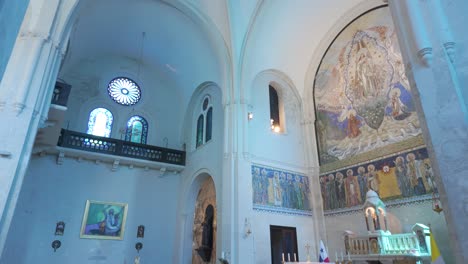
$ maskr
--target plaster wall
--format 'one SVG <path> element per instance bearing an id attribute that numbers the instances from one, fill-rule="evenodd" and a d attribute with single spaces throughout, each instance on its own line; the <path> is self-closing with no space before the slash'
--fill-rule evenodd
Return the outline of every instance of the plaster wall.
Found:
<path id="1" fill-rule="evenodd" d="M 66 263 L 72 264 L 91 263 L 132 263 L 136 255 L 135 242 L 142 242 L 144 246 L 140 253 L 142 262 L 158 259 L 171 259 L 175 251 L 173 247 L 176 229 L 175 223 L 178 199 L 177 187 L 180 181 L 179 175 L 162 178 L 158 178 L 159 172 L 134 168 L 121 167 L 113 173 L 109 164 L 97 164 L 87 161 L 79 161 L 72 159 L 65 159 L 63 165 L 57 165 L 54 156 L 32 157 L 22 189 L 10 230 L 3 256 L 0 263 L 26 264 L 31 263 Z M 104 201 L 128 203 L 128 214 L 123 241 L 109 240 L 80 239 L 79 235 L 84 211 L 86 199 Z M 66 223 L 64 236 L 54 236 L 55 223 L 62 220 Z M 146 225 L 145 238 L 136 239 L 137 225 Z M 54 253 L 51 244 L 54 239 L 60 239 L 63 245 Z"/>
<path id="2" fill-rule="evenodd" d="M 177 224 L 180 228 L 174 236 L 178 238 L 175 244 L 178 253 L 174 255 L 173 259 L 174 263 L 190 263 L 192 258 L 194 221 L 197 198 L 203 183 L 210 176 L 214 184 L 214 192 L 216 220 L 216 253 L 219 257 L 222 250 L 229 250 L 222 248 L 222 244 L 229 240 L 229 237 L 224 237 L 225 241 L 223 239 L 223 234 L 229 234 L 224 225 L 228 222 L 228 219 L 222 217 L 224 210 L 229 211 L 231 208 L 221 206 L 222 202 L 222 194 L 221 190 L 223 185 L 229 185 L 229 181 L 228 177 L 223 177 L 222 171 L 223 167 L 223 145 L 224 115 L 223 111 L 221 89 L 214 84 L 209 84 L 205 86 L 201 85 L 192 96 L 185 118 L 183 132 L 183 140 L 186 145 L 186 165 L 180 176 L 181 180 L 179 187 L 180 200 L 178 206 Z M 213 108 L 212 139 L 204 144 L 196 148 L 196 132 L 197 120 L 200 113 L 201 105 L 204 98 L 207 94 L 210 98 L 210 101 Z"/>
<path id="3" fill-rule="evenodd" d="M 0 3 L 0 37 L 2 40 L 0 43 L 0 80 L 1 80 L 9 59 L 10 58 L 10 54 L 13 48 L 29 2 L 29 0 L 24 0 L 12 1 L 2 0 Z"/>
<path id="4" fill-rule="evenodd" d="M 301 126 L 302 114 L 301 104 L 295 89 L 284 74 L 274 71 L 266 71 L 258 75 L 253 84 L 251 92 L 252 100 L 248 110 L 253 114 L 253 119 L 247 121 L 247 115 L 244 119 L 248 129 L 248 143 L 247 148 L 253 161 L 264 165 L 293 167 L 303 169 L 305 160 L 304 155 L 304 150 L 303 130 Z M 278 94 L 280 110 L 280 122 L 281 130 L 278 134 L 271 130 L 270 117 L 269 84 L 274 87 Z"/>
<path id="5" fill-rule="evenodd" d="M 361 2 L 377 2 L 375 1 L 362 1 L 356 0 L 344 1 L 334 0 L 332 1 L 293 1 L 285 5 L 280 1 L 265 1 L 256 19 L 246 43 L 244 59 L 242 66 L 242 87 L 249 87 L 259 72 L 268 69 L 277 69 L 289 76 L 301 96 L 311 90 L 313 83 L 305 83 L 307 75 L 315 75 L 315 72 L 308 72 L 309 65 L 313 63 L 318 65 L 325 50 L 319 50 L 320 58 L 312 63 L 313 54 L 321 47 L 320 42 L 326 36 L 337 21 L 346 20 L 343 26 L 353 19 L 346 13 Z M 313 12 L 318 9 L 321 12 Z M 325 47 L 329 46 L 328 42 Z"/>
<path id="6" fill-rule="evenodd" d="M 387 221 L 389 230 L 392 234 L 407 233 L 411 233 L 414 224 L 419 223 L 430 226 L 437 243 L 440 251 L 443 256 L 446 263 L 455 263 L 453 257 L 452 251 L 449 244 L 449 235 L 447 230 L 447 226 L 443 213 L 438 214 L 432 210 L 432 200 L 428 200 L 423 202 L 415 204 L 404 204 L 399 206 L 395 206 L 387 208 Z M 325 244 L 328 249 L 328 254 L 332 262 L 336 259 L 335 255 L 341 256 L 341 252 L 345 253 L 343 234 L 346 229 L 360 235 L 365 235 L 367 232 L 363 211 L 356 211 L 351 213 L 338 215 L 331 215 L 325 216 L 325 220 L 327 233 Z"/>
<path id="7" fill-rule="evenodd" d="M 181 96 L 173 84 L 152 68 L 144 65 L 139 66 L 135 60 L 125 57 L 111 55 L 91 59 L 83 60 L 70 71 L 61 73 L 59 77 L 72 85 L 68 107 L 62 127 L 76 131 L 86 133 L 87 129 L 89 114 L 92 110 L 98 107 L 104 107 L 111 111 L 114 119 L 112 127 L 111 138 L 124 139 L 125 134 L 120 133 L 119 130 L 125 130 L 128 119 L 134 115 L 142 115 L 149 123 L 147 144 L 178 149 L 182 148 L 179 132 L 185 110 L 185 106 L 181 104 Z M 141 100 L 133 106 L 125 106 L 115 103 L 107 93 L 107 85 L 114 78 L 121 76 L 131 78 L 141 87 Z"/>
<path id="8" fill-rule="evenodd" d="M 253 247 L 254 263 L 258 264 L 271 263 L 270 225 L 292 227 L 296 228 L 298 252 L 298 260 L 303 261 L 307 261 L 307 252 L 305 247 L 307 244 L 311 245 L 310 252 L 309 252 L 311 260 L 317 259 L 316 254 L 317 249 L 311 246 L 314 244 L 314 226 L 312 222 L 312 217 L 307 216 L 284 215 L 276 213 L 271 213 L 254 211 L 251 222 L 252 230 L 251 238 L 253 243 L 252 247 Z"/>

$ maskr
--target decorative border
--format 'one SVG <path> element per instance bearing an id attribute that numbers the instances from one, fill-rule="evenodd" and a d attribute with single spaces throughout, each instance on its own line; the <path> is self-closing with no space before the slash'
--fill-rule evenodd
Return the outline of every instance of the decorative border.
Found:
<path id="1" fill-rule="evenodd" d="M 272 213 L 274 213 L 286 215 L 292 215 L 309 216 L 313 216 L 312 211 L 306 211 L 294 209 L 283 208 L 261 205 L 254 204 L 253 206 L 253 210 L 261 212 Z"/>
<path id="2" fill-rule="evenodd" d="M 432 194 L 427 194 L 425 195 L 396 200 L 385 202 L 386 207 L 389 208 L 397 208 L 404 207 L 416 204 L 423 204 L 428 203 L 433 200 L 432 199 Z M 358 207 L 340 209 L 331 211 L 324 211 L 324 216 L 329 217 L 327 216 L 348 215 L 355 214 L 359 213 L 363 211 L 363 207 L 361 206 L 356 206 Z"/>
<path id="3" fill-rule="evenodd" d="M 425 143 L 422 134 L 420 134 L 412 138 L 386 146 L 382 147 L 363 153 L 341 160 L 333 162 L 320 165 L 320 173 L 323 174 L 328 173 L 335 170 L 339 170 L 344 167 L 351 167 L 359 163 L 365 163 L 374 161 L 386 156 L 391 156 L 396 153 L 400 153 L 405 152 L 409 150 L 425 147 Z"/>
<path id="4" fill-rule="evenodd" d="M 320 171 L 319 177 L 320 176 L 324 176 L 330 173 L 336 173 L 336 172 L 345 170 L 350 168 L 354 168 L 360 166 L 365 165 L 372 162 L 377 162 L 385 159 L 388 158 L 396 156 L 413 151 L 424 149 L 427 149 L 425 145 L 420 145 L 411 148 L 407 148 L 403 150 L 385 155 L 380 156 L 373 159 L 369 159 L 358 163 L 351 164 L 351 165 L 338 168 L 324 172 Z"/>

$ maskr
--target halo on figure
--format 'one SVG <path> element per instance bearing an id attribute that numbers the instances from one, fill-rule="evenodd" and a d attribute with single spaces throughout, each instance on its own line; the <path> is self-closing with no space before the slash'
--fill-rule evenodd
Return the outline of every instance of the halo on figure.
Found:
<path id="1" fill-rule="evenodd" d="M 357 116 L 357 114 L 356 110 L 352 109 L 350 109 L 347 114 L 348 117 L 355 116 Z"/>
<path id="2" fill-rule="evenodd" d="M 390 92 L 391 97 L 395 96 L 398 97 L 401 95 L 401 90 L 398 88 L 392 88 Z"/>

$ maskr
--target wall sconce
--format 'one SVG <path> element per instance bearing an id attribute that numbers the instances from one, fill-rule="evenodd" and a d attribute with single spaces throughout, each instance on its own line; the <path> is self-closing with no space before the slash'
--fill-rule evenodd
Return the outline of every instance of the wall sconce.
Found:
<path id="1" fill-rule="evenodd" d="M 251 225 L 249 220 L 247 219 L 249 218 L 245 218 L 244 229 L 244 233 L 245 237 L 247 237 L 252 233 L 251 229 Z"/>
<path id="2" fill-rule="evenodd" d="M 270 119 L 270 126 L 272 131 L 276 133 L 279 133 L 281 130 L 280 126 L 272 119 Z"/>
<path id="3" fill-rule="evenodd" d="M 144 238 L 145 226 L 143 225 L 139 225 L 137 229 L 137 238 Z"/>
<path id="4" fill-rule="evenodd" d="M 249 121 L 253 119 L 253 113 L 252 112 L 248 112 L 248 119 Z"/>
<path id="5" fill-rule="evenodd" d="M 439 212 L 443 211 L 442 206 L 441 208 L 440 196 L 437 190 L 436 189 L 433 193 L 432 200 L 432 210 L 438 213 L 441 213 Z"/>
<path id="6" fill-rule="evenodd" d="M 65 227 L 65 223 L 62 221 L 56 223 L 55 235 L 58 236 L 63 236 Z"/>
<path id="7" fill-rule="evenodd" d="M 54 250 L 55 253 L 56 251 L 59 247 L 60 249 L 61 243 L 59 240 L 55 240 L 51 243 L 53 244 L 51 245 Z"/>
<path id="8" fill-rule="evenodd" d="M 60 221 L 56 223 L 55 235 L 58 236 L 63 236 L 65 227 L 65 223 L 62 221 Z M 60 248 L 61 244 L 61 241 L 59 240 L 54 240 L 51 245 L 54 250 L 55 253 L 57 249 Z"/>
<path id="9" fill-rule="evenodd" d="M 143 247 L 143 244 L 140 242 L 139 242 L 135 244 L 135 248 L 137 251 L 138 254 L 139 252 Z"/>

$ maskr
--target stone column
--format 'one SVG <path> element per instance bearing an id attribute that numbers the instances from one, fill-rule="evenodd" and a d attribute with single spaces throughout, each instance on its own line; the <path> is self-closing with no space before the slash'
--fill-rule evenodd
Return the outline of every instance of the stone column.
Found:
<path id="1" fill-rule="evenodd" d="M 468 241 L 466 219 L 468 219 L 468 165 L 466 158 L 468 151 L 468 127 L 465 110 L 466 108 L 464 94 L 459 92 L 465 90 L 468 80 L 468 59 L 466 47 L 457 47 L 457 42 L 466 43 L 468 39 L 466 32 L 466 23 L 462 23 L 466 12 L 464 0 L 451 1 L 450 4 L 441 2 L 414 0 L 419 5 L 418 9 L 408 9 L 403 2 L 413 2 L 413 0 L 407 1 L 394 0 L 389 2 L 392 15 L 397 31 L 408 78 L 411 84 L 412 90 L 435 177 L 435 181 L 438 187 L 445 216 L 448 227 L 451 246 L 453 253 L 444 255 L 445 258 L 453 258 L 456 263 L 468 263 Z M 429 32 L 428 40 L 433 48 L 433 59 L 431 65 L 423 64 L 418 58 L 418 51 L 411 42 L 418 30 L 424 30 L 423 27 L 435 29 Z M 422 18 L 420 28 L 411 28 L 410 19 L 417 11 Z M 450 28 L 450 22 L 458 27 Z M 453 39 L 451 34 L 449 30 L 453 30 Z M 446 259 L 446 263 L 454 263 Z M 438 31 L 443 28 L 442 34 Z M 446 10 L 434 10 L 438 8 Z M 444 12 L 450 9 L 450 13 Z"/>
<path id="2" fill-rule="evenodd" d="M 28 165 L 37 131 L 41 123 L 40 116 L 42 116 L 42 125 L 45 121 L 57 73 L 64 51 L 61 45 L 51 37 L 50 32 L 53 27 L 53 16 L 59 5 L 58 1 L 46 2 L 39 0 L 30 2 L 25 20 L 22 26 L 0 84 L 0 119 L 4 125 L 0 132 L 0 168 L 2 168 L 2 177 L 0 177 L 0 257 L 3 250 L 25 173 Z M 41 13 L 43 6 L 47 6 L 47 14 Z M 40 20 L 41 16 L 45 19 Z"/>
<path id="3" fill-rule="evenodd" d="M 234 136 L 235 124 L 236 121 L 234 117 L 235 105 L 230 101 L 223 103 L 224 113 L 224 129 L 223 152 L 223 165 L 221 193 L 221 203 L 219 207 L 221 208 L 221 219 L 218 219 L 218 234 L 219 240 L 218 247 L 221 252 L 225 252 L 225 258 L 229 260 L 230 263 L 236 263 L 238 256 L 236 253 L 238 246 L 238 237 L 239 229 L 236 224 L 236 216 L 238 215 L 238 211 L 236 201 L 238 194 L 238 188 L 237 184 L 238 180 L 236 176 L 237 166 L 237 159 Z"/>
<path id="4" fill-rule="evenodd" d="M 315 120 L 311 118 L 307 117 L 307 112 L 301 123 L 303 128 L 303 137 L 305 144 L 305 148 L 307 168 L 307 175 L 310 180 L 311 191 L 310 195 L 311 197 L 314 228 L 314 233 L 315 245 L 313 245 L 315 256 L 319 255 L 318 249 L 320 240 L 327 242 L 325 219 L 324 214 L 323 201 L 321 195 L 319 176 L 320 171 L 318 163 L 317 143 L 314 136 L 315 134 Z M 307 109 L 313 109 L 312 107 Z"/>

